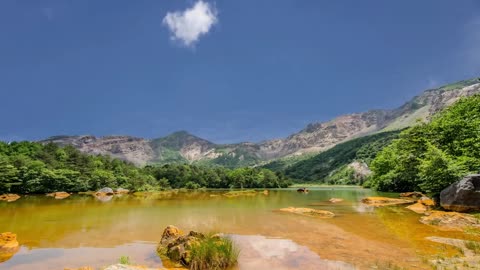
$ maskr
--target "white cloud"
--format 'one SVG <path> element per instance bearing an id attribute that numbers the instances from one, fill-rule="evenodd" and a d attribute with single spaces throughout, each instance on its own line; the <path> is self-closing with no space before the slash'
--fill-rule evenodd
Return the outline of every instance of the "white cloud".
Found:
<path id="1" fill-rule="evenodd" d="M 166 15 L 163 20 L 163 24 L 171 31 L 171 39 L 180 42 L 187 47 L 192 46 L 198 41 L 201 36 L 207 34 L 213 26 L 218 22 L 216 9 L 208 3 L 201 0 L 194 4 L 194 6 L 183 11 L 169 12 Z"/>

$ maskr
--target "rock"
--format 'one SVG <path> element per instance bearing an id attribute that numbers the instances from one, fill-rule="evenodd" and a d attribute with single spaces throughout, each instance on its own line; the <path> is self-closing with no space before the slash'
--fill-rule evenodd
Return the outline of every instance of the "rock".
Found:
<path id="1" fill-rule="evenodd" d="M 406 207 L 406 208 L 411 210 L 417 213 L 422 214 L 426 213 L 426 212 L 431 210 L 431 207 L 435 205 L 434 201 L 431 199 L 425 196 L 424 196 L 420 198 L 416 203 Z"/>
<path id="2" fill-rule="evenodd" d="M 465 212 L 475 210 L 480 210 L 480 174 L 476 174 L 474 175 L 470 175 L 442 190 L 440 194 L 440 205 L 445 209 L 460 212 Z"/>
<path id="3" fill-rule="evenodd" d="M 419 202 L 416 203 L 408 206 L 406 208 L 415 212 L 419 214 L 423 214 L 427 212 L 429 210 L 427 206 Z"/>
<path id="4" fill-rule="evenodd" d="M 48 193 L 46 196 L 54 197 L 56 199 L 64 199 L 70 196 L 70 194 L 66 192 L 54 192 L 52 193 Z"/>
<path id="5" fill-rule="evenodd" d="M 98 190 L 96 194 L 100 194 L 98 193 L 102 194 L 109 195 L 114 195 L 114 193 L 113 189 L 106 187 L 103 188 L 99 190 Z"/>
<path id="6" fill-rule="evenodd" d="M 118 188 L 115 190 L 115 194 L 127 194 L 131 191 L 130 190 L 122 188 Z"/>
<path id="7" fill-rule="evenodd" d="M 100 193 L 96 193 L 94 196 L 96 199 L 102 202 L 108 202 L 112 200 L 113 199 L 113 195 L 107 195 Z"/>
<path id="8" fill-rule="evenodd" d="M 3 232 L 5 233 L 0 233 L 0 263 L 9 260 L 19 249 L 19 244 L 17 240 L 16 236 L 17 235 L 10 232 Z"/>
<path id="9" fill-rule="evenodd" d="M 150 268 L 139 266 L 128 265 L 122 264 L 115 264 L 117 265 L 113 265 L 106 267 L 108 268 L 104 268 L 104 270 L 159 270 L 154 268 Z M 80 268 L 79 270 L 81 270 Z"/>
<path id="10" fill-rule="evenodd" d="M 331 218 L 335 216 L 335 214 L 329 211 L 313 209 L 309 208 L 303 208 L 287 207 L 289 208 L 285 208 L 279 209 L 279 211 L 286 212 L 303 215 L 315 217 L 327 218 Z"/>
<path id="11" fill-rule="evenodd" d="M 181 231 L 176 226 L 170 225 L 163 231 L 162 238 L 157 248 L 157 252 L 166 256 L 173 261 L 179 262 L 185 266 L 189 266 L 191 261 L 191 248 L 200 241 L 206 237 L 202 234 L 197 232 L 191 231 L 188 235 L 183 235 Z"/>
<path id="12" fill-rule="evenodd" d="M 426 196 L 424 195 L 420 192 L 406 192 L 404 193 L 400 193 L 400 197 L 416 198 L 420 198 Z"/>
<path id="13" fill-rule="evenodd" d="M 263 193 L 265 195 L 269 195 L 269 191 L 268 190 L 264 190 Z"/>
<path id="14" fill-rule="evenodd" d="M 427 212 L 426 216 L 421 217 L 420 222 L 428 225 L 432 225 L 441 227 L 446 230 L 462 230 L 466 227 L 471 227 L 480 228 L 480 220 L 471 215 L 462 213 L 452 212 L 436 211 L 432 211 L 428 213 Z"/>
<path id="15" fill-rule="evenodd" d="M 11 202 L 18 200 L 20 197 L 19 195 L 15 194 L 2 194 L 4 195 L 0 195 L 0 201 L 4 201 Z"/>
<path id="16" fill-rule="evenodd" d="M 340 198 L 332 198 L 328 200 L 330 201 L 328 202 L 334 203 L 343 202 L 344 200 Z"/>
<path id="17" fill-rule="evenodd" d="M 422 204 L 426 206 L 435 206 L 435 202 L 431 199 L 425 196 L 423 197 L 421 197 L 417 202 Z"/>
<path id="18" fill-rule="evenodd" d="M 377 207 L 384 206 L 407 204 L 413 203 L 413 201 L 409 200 L 392 198 L 384 197 L 368 197 L 363 199 L 362 198 L 362 203 Z"/>
<path id="19" fill-rule="evenodd" d="M 175 226 L 174 225 L 170 225 L 166 227 L 162 235 L 162 237 L 160 242 L 162 245 L 166 245 L 183 234 L 183 232 Z"/>

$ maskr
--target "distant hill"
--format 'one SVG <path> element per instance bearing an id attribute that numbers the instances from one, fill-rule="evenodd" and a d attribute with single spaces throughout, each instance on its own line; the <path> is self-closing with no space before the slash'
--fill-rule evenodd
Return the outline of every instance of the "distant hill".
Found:
<path id="1" fill-rule="evenodd" d="M 128 136 L 108 136 L 104 137 L 86 136 L 55 136 L 42 141 L 43 143 L 52 142 L 62 145 L 72 145 L 83 152 L 91 154 L 105 154 L 132 162 L 138 165 L 174 163 L 196 163 L 205 165 L 233 167 L 246 166 L 255 166 L 273 160 L 298 156 L 308 153 L 318 153 L 329 149 L 342 142 L 379 132 L 396 130 L 411 126 L 418 120 L 425 121 L 444 108 L 452 104 L 461 97 L 480 93 L 480 78 L 475 78 L 424 91 L 423 93 L 413 98 L 400 107 L 392 110 L 373 110 L 361 113 L 356 113 L 340 116 L 327 122 L 311 123 L 300 131 L 282 139 L 274 139 L 258 143 L 216 144 L 183 131 L 177 132 L 164 137 L 151 140 Z"/>
<path id="2" fill-rule="evenodd" d="M 392 140 L 397 138 L 400 131 L 389 131 L 354 139 L 337 145 L 321 153 L 307 159 L 302 160 L 290 165 L 283 167 L 278 165 L 279 161 L 274 161 L 269 164 L 264 165 L 263 167 L 271 170 L 284 172 L 288 177 L 302 181 L 329 182 L 341 179 L 336 179 L 336 174 L 347 168 L 347 166 L 355 162 L 368 165 L 369 163 L 383 147 L 391 143 Z"/>

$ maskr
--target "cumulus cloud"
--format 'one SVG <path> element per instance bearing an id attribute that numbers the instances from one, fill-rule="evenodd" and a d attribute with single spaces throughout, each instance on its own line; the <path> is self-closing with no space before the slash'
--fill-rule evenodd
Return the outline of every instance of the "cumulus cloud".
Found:
<path id="1" fill-rule="evenodd" d="M 170 38 L 175 41 L 178 41 L 188 47 L 193 46 L 198 41 L 200 37 L 208 33 L 212 27 L 214 25 L 218 22 L 216 9 L 210 4 L 201 0 L 194 4 L 194 6 L 183 11 L 168 12 L 163 20 L 163 24 L 169 29 L 171 34 Z"/>

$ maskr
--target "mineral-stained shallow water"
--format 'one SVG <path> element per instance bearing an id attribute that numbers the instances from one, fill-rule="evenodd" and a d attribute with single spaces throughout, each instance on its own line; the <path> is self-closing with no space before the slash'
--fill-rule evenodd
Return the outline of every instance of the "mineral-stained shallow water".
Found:
<path id="1" fill-rule="evenodd" d="M 12 203 L 0 202 L 0 232 L 10 231 L 17 234 L 21 249 L 10 259 L 0 264 L 0 270 L 49 269 L 60 269 L 87 266 L 100 267 L 116 263 L 121 256 L 129 256 L 132 262 L 152 267 L 161 267 L 162 263 L 155 253 L 155 249 L 165 227 L 172 224 L 186 231 L 193 230 L 205 232 L 222 232 L 230 235 L 241 249 L 238 269 L 387 269 L 391 267 L 403 267 L 407 269 L 430 269 L 426 261 L 440 254 L 451 255 L 455 252 L 444 245 L 428 241 L 424 237 L 431 236 L 465 238 L 465 234 L 458 232 L 444 232 L 418 222 L 420 216 L 400 206 L 375 209 L 364 205 L 359 201 L 365 196 L 379 195 L 367 188 L 313 188 L 308 194 L 298 193 L 293 189 L 273 190 L 267 195 L 260 193 L 254 196 L 229 198 L 219 195 L 226 191 L 169 192 L 139 196 L 131 195 L 115 196 L 109 201 L 99 201 L 95 197 L 86 195 L 74 195 L 63 200 L 42 196 L 26 196 Z M 275 210 L 289 206 L 315 208 L 334 212 L 337 217 L 329 219 L 301 216 Z M 343 198 L 344 202 L 334 204 L 327 201 L 332 197 Z"/>

